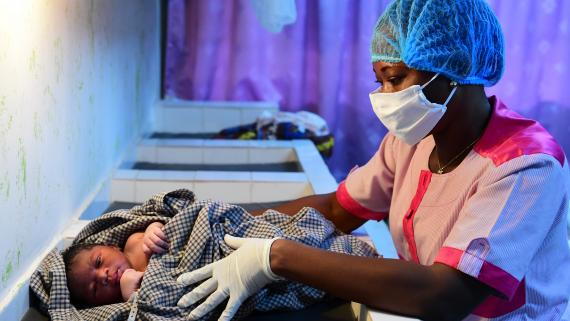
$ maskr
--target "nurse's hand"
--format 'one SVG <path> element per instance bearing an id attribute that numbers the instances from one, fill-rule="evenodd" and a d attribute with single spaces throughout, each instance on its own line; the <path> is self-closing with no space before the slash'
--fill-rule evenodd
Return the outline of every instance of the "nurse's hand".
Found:
<path id="1" fill-rule="evenodd" d="M 282 279 L 271 271 L 269 262 L 271 246 L 275 239 L 240 238 L 227 235 L 223 239 L 228 245 L 236 250 L 226 257 L 196 270 L 182 274 L 178 277 L 177 282 L 185 286 L 204 280 L 204 282 L 185 295 L 179 300 L 177 305 L 182 308 L 187 307 L 208 296 L 206 300 L 192 311 L 188 317 L 192 320 L 200 318 L 215 308 L 229 296 L 228 304 L 218 320 L 223 321 L 230 321 L 241 305 L 248 297 L 257 292 L 269 283 Z"/>

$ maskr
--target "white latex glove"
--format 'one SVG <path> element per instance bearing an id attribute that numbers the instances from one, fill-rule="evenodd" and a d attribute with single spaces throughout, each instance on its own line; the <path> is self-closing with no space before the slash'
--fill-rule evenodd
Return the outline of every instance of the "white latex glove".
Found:
<path id="1" fill-rule="evenodd" d="M 188 315 L 189 320 L 194 320 L 203 316 L 215 308 L 229 296 L 229 300 L 226 308 L 220 316 L 219 321 L 230 321 L 243 302 L 250 296 L 256 293 L 268 284 L 281 279 L 281 278 L 272 272 L 270 267 L 269 256 L 272 243 L 277 239 L 242 238 L 225 235 L 224 240 L 228 245 L 237 250 L 226 257 L 196 270 L 182 274 L 178 277 L 177 282 L 185 286 L 207 279 L 201 284 L 185 295 L 179 300 L 177 305 L 182 308 L 187 307 L 207 296 L 209 297 Z"/>

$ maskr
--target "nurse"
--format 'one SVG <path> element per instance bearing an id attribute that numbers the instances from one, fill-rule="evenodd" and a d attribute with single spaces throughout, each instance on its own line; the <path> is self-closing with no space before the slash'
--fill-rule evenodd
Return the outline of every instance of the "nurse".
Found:
<path id="1" fill-rule="evenodd" d="M 268 284 L 284 278 L 308 284 L 338 297 L 359 302 L 383 310 L 427 320 L 560 320 L 567 306 L 570 290 L 570 252 L 568 247 L 566 226 L 569 204 L 569 176 L 568 163 L 561 148 L 542 126 L 513 112 L 498 97 L 486 97 L 484 87 L 496 84 L 502 75 L 504 63 L 503 36 L 497 19 L 484 0 L 398 0 L 391 3 L 376 24 L 371 47 L 372 66 L 379 88 L 369 95 L 374 112 L 389 130 L 375 155 L 363 166 L 352 171 L 333 194 L 305 197 L 276 209 L 292 215 L 306 205 L 316 208 L 340 229 L 348 233 L 368 220 L 389 219 L 390 229 L 400 260 L 365 258 L 323 251 L 287 240 L 240 239 L 227 236 L 225 241 L 237 250 L 227 257 L 203 268 L 181 275 L 178 280 L 183 285 L 202 283 L 178 302 L 181 307 L 206 299 L 190 313 L 190 318 L 198 318 L 230 298 L 219 320 L 230 320 L 245 299 Z"/>

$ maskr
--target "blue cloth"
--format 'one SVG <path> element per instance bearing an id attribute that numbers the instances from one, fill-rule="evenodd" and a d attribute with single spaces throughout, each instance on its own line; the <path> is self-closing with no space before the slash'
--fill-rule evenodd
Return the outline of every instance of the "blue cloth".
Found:
<path id="1" fill-rule="evenodd" d="M 504 66 L 504 41 L 502 31 L 498 20 L 485 0 L 396 0 L 389 5 L 375 26 L 371 47 L 371 62 L 383 61 L 388 62 L 402 62 L 414 69 L 442 74 L 461 84 L 476 84 L 491 86 L 497 83 L 503 74 Z"/>

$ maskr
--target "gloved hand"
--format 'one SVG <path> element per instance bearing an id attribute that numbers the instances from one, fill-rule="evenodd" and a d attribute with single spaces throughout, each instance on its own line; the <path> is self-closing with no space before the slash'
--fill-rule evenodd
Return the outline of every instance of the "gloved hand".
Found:
<path id="1" fill-rule="evenodd" d="M 270 264 L 270 252 L 272 243 L 277 239 L 242 238 L 225 235 L 224 240 L 228 245 L 237 250 L 226 257 L 196 270 L 182 274 L 178 277 L 177 282 L 185 286 L 208 279 L 178 300 L 178 307 L 187 307 L 207 296 L 209 297 L 191 312 L 188 317 L 193 320 L 201 317 L 212 310 L 229 296 L 229 302 L 218 320 L 229 321 L 233 317 L 241 305 L 248 297 L 257 292 L 269 283 L 282 279 L 271 271 Z"/>

